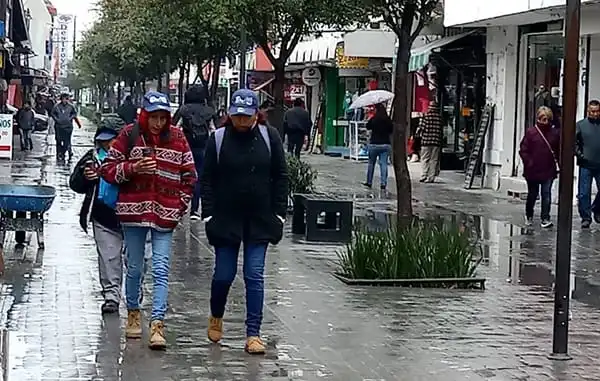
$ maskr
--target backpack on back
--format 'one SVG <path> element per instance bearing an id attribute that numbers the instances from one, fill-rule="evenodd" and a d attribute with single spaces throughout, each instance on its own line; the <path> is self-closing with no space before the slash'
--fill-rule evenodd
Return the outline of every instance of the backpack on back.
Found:
<path id="1" fill-rule="evenodd" d="M 203 110 L 192 107 L 187 107 L 184 105 L 185 109 L 181 112 L 182 124 L 182 128 L 190 146 L 193 147 L 203 147 L 208 139 L 210 132 L 210 122 Z"/>
<path id="2" fill-rule="evenodd" d="M 221 127 L 214 131 L 216 148 L 217 163 L 219 162 L 220 154 L 223 142 L 226 129 L 225 127 Z M 263 125 L 258 125 L 259 131 L 267 147 L 270 157 L 271 155 L 271 143 L 270 138 L 267 127 Z"/>

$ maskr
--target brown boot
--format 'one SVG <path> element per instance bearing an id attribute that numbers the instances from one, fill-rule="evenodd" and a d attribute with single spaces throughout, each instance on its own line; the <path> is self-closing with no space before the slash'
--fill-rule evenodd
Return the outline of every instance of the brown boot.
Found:
<path id="1" fill-rule="evenodd" d="M 265 354 L 266 348 L 265 344 L 263 342 L 260 338 L 261 337 L 252 336 L 247 338 L 245 347 L 245 351 L 250 354 Z"/>
<path id="2" fill-rule="evenodd" d="M 125 329 L 127 338 L 138 339 L 142 337 L 141 315 L 141 311 L 139 310 L 128 310 L 128 315 L 127 324 Z"/>
<path id="3" fill-rule="evenodd" d="M 215 318 L 211 316 L 209 319 L 208 334 L 208 339 L 214 343 L 217 343 L 222 339 L 223 335 L 223 322 L 222 318 Z"/>
<path id="4" fill-rule="evenodd" d="M 150 332 L 149 347 L 154 350 L 162 350 L 166 349 L 166 340 L 164 332 L 164 325 L 163 321 L 156 320 L 151 322 L 150 328 Z"/>

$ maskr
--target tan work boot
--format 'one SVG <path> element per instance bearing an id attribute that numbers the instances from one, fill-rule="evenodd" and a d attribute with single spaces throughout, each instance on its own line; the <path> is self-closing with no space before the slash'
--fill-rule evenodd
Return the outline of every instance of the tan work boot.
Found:
<path id="1" fill-rule="evenodd" d="M 223 335 L 223 319 L 221 318 L 215 318 L 211 316 L 209 318 L 208 333 L 208 339 L 214 343 L 217 343 L 222 339 Z"/>
<path id="2" fill-rule="evenodd" d="M 141 315 L 141 311 L 139 310 L 128 310 L 128 315 L 127 324 L 125 329 L 127 338 L 138 339 L 142 337 Z"/>
<path id="3" fill-rule="evenodd" d="M 166 340 L 164 332 L 164 325 L 163 321 L 156 320 L 151 322 L 150 329 L 150 334 L 149 345 L 151 349 L 156 350 L 162 350 L 166 348 Z"/>
<path id="4" fill-rule="evenodd" d="M 265 344 L 263 342 L 260 338 L 256 336 L 252 336 L 247 338 L 245 347 L 245 351 L 250 354 L 265 354 L 266 348 Z"/>

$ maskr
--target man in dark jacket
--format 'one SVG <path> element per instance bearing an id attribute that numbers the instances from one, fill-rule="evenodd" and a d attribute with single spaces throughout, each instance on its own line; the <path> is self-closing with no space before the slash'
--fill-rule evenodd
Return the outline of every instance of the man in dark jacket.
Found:
<path id="1" fill-rule="evenodd" d="M 54 121 L 57 145 L 57 159 L 64 159 L 65 154 L 69 153 L 69 160 L 72 160 L 72 154 L 71 140 L 73 129 L 73 121 L 81 128 L 81 125 L 77 116 L 77 112 L 74 106 L 69 102 L 70 96 L 66 93 L 61 95 L 61 100 L 52 110 L 51 116 Z"/>
<path id="2" fill-rule="evenodd" d="M 212 127 L 216 121 L 216 114 L 213 108 L 207 105 L 207 93 L 205 87 L 201 85 L 193 85 L 186 91 L 184 105 L 175 113 L 173 122 L 176 126 L 181 120 L 181 125 L 189 145 L 192 151 L 197 173 L 201 174 L 204 158 L 204 154 L 207 141 Z M 191 220 L 200 220 L 199 208 L 201 191 L 199 183 L 197 182 L 191 204 Z"/>
<path id="3" fill-rule="evenodd" d="M 29 149 L 32 150 L 33 148 L 32 137 L 31 135 L 34 128 L 35 118 L 34 112 L 31 107 L 31 103 L 27 100 L 21 110 L 19 110 L 16 117 L 20 133 L 21 149 L 24 151 Z"/>
<path id="4" fill-rule="evenodd" d="M 579 167 L 578 186 L 578 207 L 581 220 L 582 228 L 589 228 L 592 221 L 592 213 L 596 223 L 600 223 L 600 196 L 597 195 L 592 205 L 591 202 L 591 191 L 594 180 L 597 187 L 600 187 L 600 101 L 593 100 L 588 103 L 587 113 L 587 117 L 576 124 L 576 154 Z"/>
<path id="5" fill-rule="evenodd" d="M 290 109 L 285 113 L 283 122 L 284 132 L 287 136 L 288 142 L 288 153 L 294 154 L 298 158 L 300 157 L 300 153 L 305 140 L 310 134 L 312 126 L 312 122 L 309 114 L 304 107 L 304 102 L 300 99 L 295 99 L 293 103 L 294 107 Z"/>
<path id="6" fill-rule="evenodd" d="M 130 95 L 126 96 L 122 105 L 118 108 L 117 113 L 120 117 L 126 124 L 130 124 L 134 123 L 137 117 L 137 107 L 133 103 Z"/>
<path id="7" fill-rule="evenodd" d="M 85 195 L 79 218 L 82 229 L 87 232 L 89 222 L 91 219 L 98 255 L 99 275 L 104 301 L 102 308 L 102 313 L 114 313 L 118 312 L 121 295 L 123 267 L 122 257 L 123 237 L 119 220 L 115 211 L 116 199 L 118 195 L 118 188 L 101 180 L 99 176 L 99 168 L 106 157 L 112 143 L 125 123 L 115 118 L 103 119 L 95 135 L 96 148 L 89 150 L 79 161 L 76 165 L 69 181 L 70 188 L 74 191 Z"/>
<path id="8" fill-rule="evenodd" d="M 246 287 L 246 352 L 253 354 L 265 353 L 265 346 L 260 337 L 264 296 L 264 272 L 266 251 L 269 243 L 274 244 L 280 242 L 287 209 L 288 185 L 287 167 L 282 142 L 276 129 L 267 126 L 263 117 L 258 110 L 258 99 L 253 91 L 244 89 L 235 92 L 231 102 L 229 124 L 215 131 L 208 141 L 203 172 L 200 179 L 202 190 L 202 217 L 206 224 L 206 234 L 210 243 L 215 249 L 215 269 L 212 280 L 210 301 L 211 315 L 209 319 L 208 338 L 213 342 L 219 342 L 223 335 L 223 318 L 228 293 L 236 274 L 239 248 L 243 242 L 244 279 Z"/>

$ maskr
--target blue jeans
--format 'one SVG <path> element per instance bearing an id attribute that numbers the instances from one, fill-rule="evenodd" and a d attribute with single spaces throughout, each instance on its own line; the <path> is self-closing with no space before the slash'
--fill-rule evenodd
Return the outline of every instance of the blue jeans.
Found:
<path id="1" fill-rule="evenodd" d="M 391 150 L 391 144 L 368 144 L 368 157 L 369 155 L 367 174 L 367 184 L 372 185 L 374 173 L 375 165 L 378 159 L 379 160 L 381 187 L 387 187 L 388 171 L 388 163 L 389 157 Z"/>
<path id="2" fill-rule="evenodd" d="M 580 217 L 582 221 L 592 221 L 592 213 L 596 213 L 600 212 L 598 209 L 600 190 L 600 170 L 592 170 L 580 167 L 579 169 L 578 186 L 578 208 Z M 591 201 L 592 183 L 595 181 L 598 192 L 593 203 Z"/>
<path id="3" fill-rule="evenodd" d="M 192 151 L 195 164 L 195 168 L 199 179 L 202 172 L 204 157 L 205 153 L 204 149 L 193 149 Z M 194 213 L 198 212 L 199 208 L 201 194 L 200 193 L 201 186 L 199 181 L 197 181 L 195 187 L 191 202 L 191 212 Z"/>
<path id="4" fill-rule="evenodd" d="M 527 180 L 528 191 L 526 203 L 526 218 L 533 218 L 534 212 L 534 207 L 541 189 L 541 220 L 550 220 L 551 200 L 551 192 L 553 180 L 549 180 L 542 182 L 531 181 Z"/>
<path id="5" fill-rule="evenodd" d="M 264 298 L 264 273 L 267 244 L 259 244 L 245 243 L 243 250 L 243 270 L 246 292 L 246 333 L 248 337 L 260 335 L 260 328 L 262 321 L 262 314 Z M 228 247 L 215 247 L 215 267 L 212 281 L 210 303 L 211 315 L 216 318 L 222 318 L 224 314 L 228 293 L 236 275 L 239 249 L 239 245 Z"/>
<path id="6" fill-rule="evenodd" d="M 152 260 L 153 294 L 151 320 L 164 320 L 167 308 L 168 284 L 169 266 L 173 231 L 163 232 L 147 227 L 123 227 L 124 239 L 127 250 L 126 300 L 128 310 L 140 309 L 140 290 L 144 265 L 144 259 L 146 239 L 149 230 L 151 234 L 152 250 Z"/>

